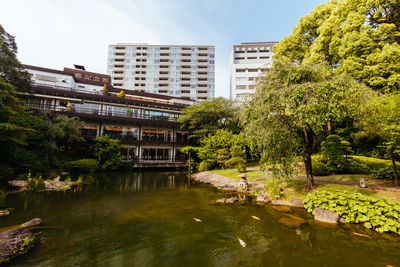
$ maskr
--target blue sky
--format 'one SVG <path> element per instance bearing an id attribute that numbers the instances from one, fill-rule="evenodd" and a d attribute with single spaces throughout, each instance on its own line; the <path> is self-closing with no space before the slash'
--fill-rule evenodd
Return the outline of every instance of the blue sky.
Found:
<path id="1" fill-rule="evenodd" d="M 320 0 L 293 0 L 263 1 L 249 0 L 245 1 L 231 0 L 205 0 L 201 1 L 187 0 L 71 0 L 67 1 L 57 0 L 3 0 L 0 24 L 10 33 L 15 35 L 19 49 L 18 57 L 22 63 L 60 69 L 77 64 L 85 65 L 88 71 L 106 73 L 108 45 L 121 42 L 159 44 L 195 44 L 216 46 L 216 95 L 229 97 L 229 57 L 233 45 L 243 42 L 270 41 L 277 41 L 290 34 L 301 18 L 319 5 L 327 2 Z"/>

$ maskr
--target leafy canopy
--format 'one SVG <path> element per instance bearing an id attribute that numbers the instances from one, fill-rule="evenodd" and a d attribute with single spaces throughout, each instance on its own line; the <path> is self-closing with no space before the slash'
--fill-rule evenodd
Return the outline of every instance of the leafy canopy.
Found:
<path id="1" fill-rule="evenodd" d="M 297 156 L 301 156 L 305 159 L 307 173 L 311 175 L 311 156 L 319 143 L 331 130 L 332 125 L 346 117 L 357 118 L 363 110 L 363 106 L 367 101 L 372 93 L 369 89 L 361 85 L 354 80 L 345 75 L 337 75 L 327 66 L 322 64 L 304 65 L 299 65 L 279 60 L 271 70 L 266 72 L 257 89 L 253 99 L 249 102 L 243 114 L 241 123 L 244 128 L 245 135 L 253 152 L 260 152 L 263 161 L 273 165 L 273 171 L 276 176 L 288 177 L 292 175 Z"/>
<path id="2" fill-rule="evenodd" d="M 299 24 L 293 29 L 293 33 L 279 42 L 274 48 L 275 55 L 273 60 L 286 59 L 294 62 L 308 64 L 326 62 L 339 73 L 345 73 L 375 89 L 396 91 L 400 89 L 400 1 L 396 0 L 343 0 L 339 1 L 330 1 L 325 4 L 318 6 L 306 16 L 300 19 Z"/>
<path id="3" fill-rule="evenodd" d="M 178 120 L 181 124 L 181 128 L 183 131 L 187 131 L 191 133 L 193 137 L 201 139 L 211 134 L 213 134 L 219 129 L 225 129 L 237 133 L 239 132 L 238 121 L 236 114 L 236 110 L 233 101 L 220 97 L 212 100 L 204 101 L 195 104 L 184 109 Z"/>

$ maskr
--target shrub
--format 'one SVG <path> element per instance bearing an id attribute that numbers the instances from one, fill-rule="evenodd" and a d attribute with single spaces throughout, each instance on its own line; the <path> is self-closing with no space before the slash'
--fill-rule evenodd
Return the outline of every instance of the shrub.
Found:
<path id="1" fill-rule="evenodd" d="M 242 150 L 240 146 L 232 146 L 231 149 L 230 153 L 232 157 L 232 158 L 227 161 L 226 160 L 226 165 L 228 168 L 232 168 L 237 167 L 238 171 L 241 172 L 245 172 L 246 170 L 246 163 L 245 154 Z"/>
<path id="2" fill-rule="evenodd" d="M 282 197 L 283 195 L 282 191 L 281 190 L 280 182 L 278 179 L 271 177 L 273 178 L 267 179 L 265 189 L 271 199 L 278 199 Z"/>
<path id="3" fill-rule="evenodd" d="M 214 163 L 210 161 L 206 160 L 205 160 L 201 162 L 199 166 L 199 171 L 206 171 L 210 170 L 214 168 Z"/>
<path id="4" fill-rule="evenodd" d="M 72 173 L 92 173 L 98 170 L 99 167 L 96 159 L 79 159 L 81 160 L 72 161 L 65 164 L 65 166 L 66 170 Z"/>
<path id="5" fill-rule="evenodd" d="M 117 97 L 122 98 L 124 98 L 126 95 L 124 91 L 122 89 L 117 95 Z"/>
<path id="6" fill-rule="evenodd" d="M 373 177 L 376 179 L 384 179 L 393 180 L 395 178 L 393 169 L 390 167 L 385 167 L 377 170 L 373 170 L 372 173 Z"/>
<path id="7" fill-rule="evenodd" d="M 351 146 L 349 142 L 343 140 L 340 136 L 336 135 L 329 135 L 326 140 L 321 143 L 321 153 L 323 160 L 331 170 L 336 171 L 337 168 L 342 169 L 346 164 L 346 160 L 345 155 L 346 155 L 352 152 Z"/>
<path id="8" fill-rule="evenodd" d="M 304 201 L 304 205 L 308 212 L 314 214 L 314 210 L 318 207 L 335 212 L 346 220 L 346 222 L 357 223 L 363 223 L 365 227 L 373 229 L 380 232 L 392 232 L 400 234 L 400 202 L 384 199 L 379 199 L 359 193 L 350 193 L 337 190 L 336 192 L 320 191 L 316 191 L 308 194 Z"/>
<path id="9" fill-rule="evenodd" d="M 329 169 L 327 165 L 321 162 L 316 161 L 312 163 L 312 167 L 313 175 L 320 176 L 324 176 L 329 174 Z"/>
<path id="10" fill-rule="evenodd" d="M 42 176 L 39 176 L 39 177 L 36 182 L 36 185 L 35 190 L 45 190 L 45 183 L 43 179 L 42 180 Z"/>
<path id="11" fill-rule="evenodd" d="M 347 163 L 345 170 L 346 173 L 355 174 L 369 174 L 370 172 L 368 165 L 361 161 L 350 158 Z"/>
<path id="12" fill-rule="evenodd" d="M 376 158 L 361 156 L 352 156 L 352 160 L 355 160 L 363 163 L 367 165 L 371 173 L 374 170 L 376 170 L 387 167 L 392 167 L 392 162 L 389 160 L 387 160 Z M 400 169 L 400 163 L 398 162 L 396 164 Z"/>

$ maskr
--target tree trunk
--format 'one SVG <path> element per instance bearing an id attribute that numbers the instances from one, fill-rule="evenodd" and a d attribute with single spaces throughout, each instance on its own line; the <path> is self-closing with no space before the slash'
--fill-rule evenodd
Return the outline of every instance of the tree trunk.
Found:
<path id="1" fill-rule="evenodd" d="M 391 151 L 390 155 L 391 153 L 392 166 L 395 178 L 395 184 L 397 187 L 398 183 L 398 175 L 396 163 L 395 155 L 393 151 L 393 147 L 391 150 Z"/>
<path id="2" fill-rule="evenodd" d="M 307 181 L 307 189 L 311 190 L 314 189 L 314 179 L 312 171 L 312 164 L 311 155 L 306 155 L 304 158 L 305 167 L 306 171 Z"/>

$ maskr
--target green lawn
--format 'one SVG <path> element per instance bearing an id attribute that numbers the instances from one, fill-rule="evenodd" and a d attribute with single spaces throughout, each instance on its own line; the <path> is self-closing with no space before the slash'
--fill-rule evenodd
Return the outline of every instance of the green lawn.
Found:
<path id="1" fill-rule="evenodd" d="M 400 195 L 396 193 L 383 191 L 379 191 L 367 189 L 362 189 L 356 186 L 341 185 L 322 182 L 316 182 L 317 190 L 321 190 L 334 191 L 339 190 L 349 192 L 357 192 L 368 195 L 374 195 L 378 197 L 387 197 L 395 199 L 400 199 Z M 309 192 L 306 188 L 308 182 L 304 179 L 297 178 L 293 178 L 288 181 L 282 181 L 282 186 L 285 198 L 304 198 Z M 368 182 L 376 182 L 371 175 L 347 174 L 337 175 L 322 176 L 319 178 L 337 180 L 358 182 L 361 177 L 366 178 Z M 246 173 L 250 182 L 254 182 L 262 184 L 266 184 L 268 179 L 272 179 L 272 177 L 261 171 L 260 171 L 258 167 L 249 168 Z M 212 170 L 211 172 L 227 177 L 240 180 L 240 173 L 235 169 L 225 169 L 223 170 Z M 300 172 L 299 175 L 303 175 Z"/>

